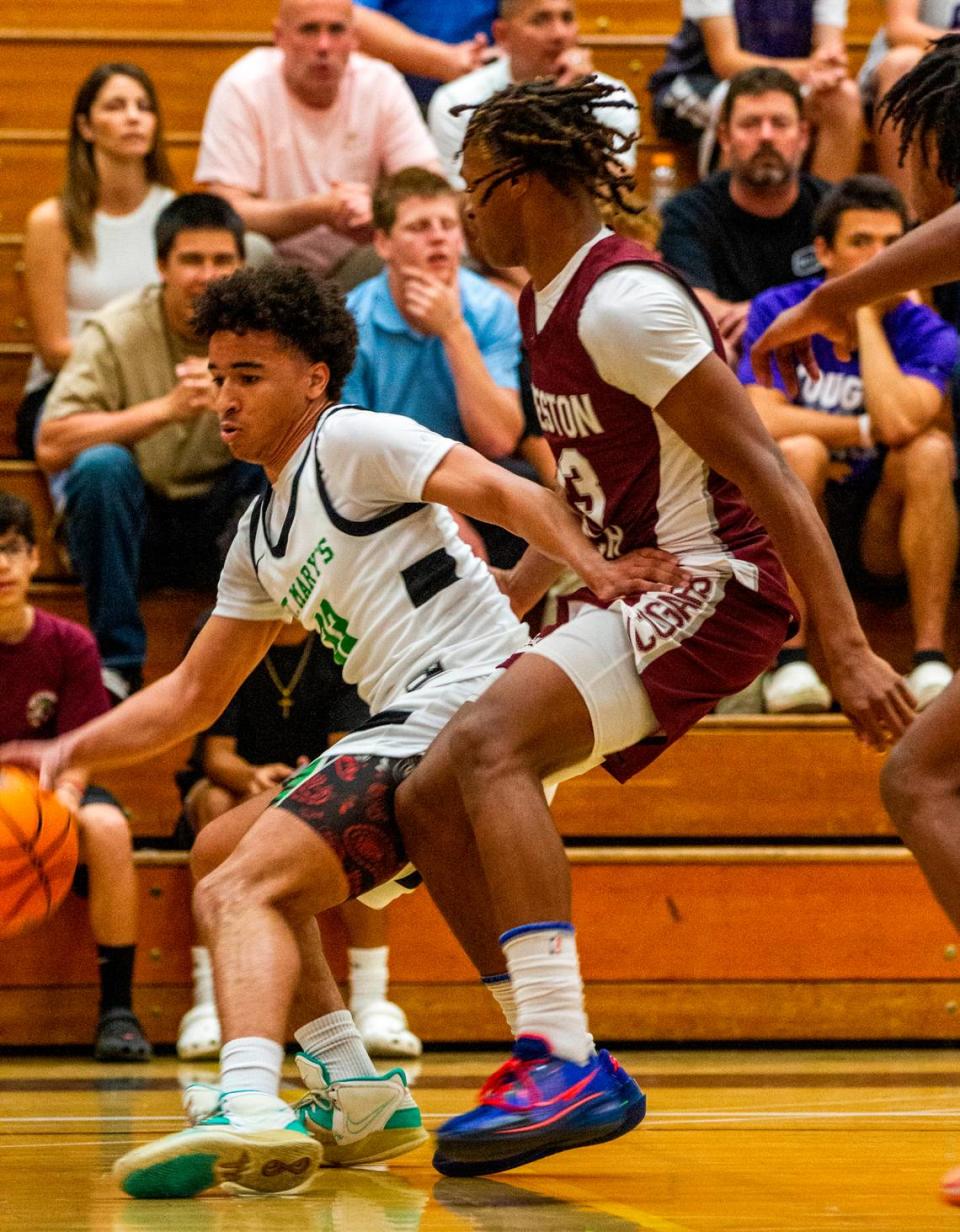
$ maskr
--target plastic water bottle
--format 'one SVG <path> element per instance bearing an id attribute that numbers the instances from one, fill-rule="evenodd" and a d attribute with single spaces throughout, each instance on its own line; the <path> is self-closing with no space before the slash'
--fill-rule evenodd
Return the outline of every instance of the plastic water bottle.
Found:
<path id="1" fill-rule="evenodd" d="M 673 152 L 655 152 L 652 157 L 649 184 L 648 204 L 656 212 L 661 213 L 664 205 L 673 197 L 677 190 L 677 177 L 676 160 Z"/>

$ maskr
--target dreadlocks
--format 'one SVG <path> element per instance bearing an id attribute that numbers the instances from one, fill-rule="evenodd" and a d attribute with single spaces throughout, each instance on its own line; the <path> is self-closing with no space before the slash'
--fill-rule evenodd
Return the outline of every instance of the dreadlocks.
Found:
<path id="1" fill-rule="evenodd" d="M 463 104 L 452 109 L 453 116 L 473 110 L 463 144 L 480 139 L 499 165 L 478 182 L 486 185 L 482 199 L 484 203 L 498 186 L 521 175 L 539 173 L 561 192 L 582 186 L 597 200 L 636 215 L 643 209 L 628 200 L 633 178 L 617 161 L 635 141 L 597 118 L 595 111 L 604 108 L 634 108 L 634 104 L 625 100 L 619 87 L 590 75 L 563 87 L 551 79 L 539 79 L 506 87 L 481 104 Z"/>
<path id="2" fill-rule="evenodd" d="M 952 187 L 960 187 L 960 34 L 949 34 L 936 41 L 920 61 L 891 87 L 881 102 L 882 125 L 889 122 L 899 129 L 899 160 L 902 164 L 914 140 L 919 140 L 924 163 L 928 165 L 927 138 L 932 136 L 937 146 L 937 173 L 940 180 Z"/>

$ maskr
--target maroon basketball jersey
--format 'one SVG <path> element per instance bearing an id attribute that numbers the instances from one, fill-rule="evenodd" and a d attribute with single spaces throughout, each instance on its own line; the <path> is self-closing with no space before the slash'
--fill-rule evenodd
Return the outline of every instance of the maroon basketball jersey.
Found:
<path id="1" fill-rule="evenodd" d="M 643 265 L 666 273 L 693 295 L 679 275 L 634 241 L 610 234 L 592 246 L 540 332 L 536 332 L 535 299 L 529 283 L 520 297 L 520 316 L 525 346 L 530 358 L 534 402 L 540 426 L 556 458 L 569 504 L 580 514 L 585 532 L 609 559 L 643 546 L 655 546 L 679 555 L 696 553 L 703 564 L 733 558 L 762 567 L 769 564 L 771 547 L 765 531 L 734 485 L 713 471 L 642 400 L 602 379 L 578 335 L 578 323 L 584 302 L 602 274 L 626 264 Z M 723 346 L 715 327 L 704 311 L 717 354 L 723 357 Z"/>

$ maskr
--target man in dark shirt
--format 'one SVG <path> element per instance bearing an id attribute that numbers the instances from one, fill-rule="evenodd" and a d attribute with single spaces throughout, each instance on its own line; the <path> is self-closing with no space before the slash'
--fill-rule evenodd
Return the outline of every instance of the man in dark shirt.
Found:
<path id="1" fill-rule="evenodd" d="M 812 214 L 831 185 L 800 170 L 809 139 L 799 86 L 789 75 L 776 68 L 753 68 L 734 76 L 723 109 L 719 136 L 728 168 L 675 197 L 664 209 L 664 225 L 660 246 L 664 258 L 687 277 L 718 324 L 732 359 L 739 347 L 752 297 L 765 289 L 816 274 L 820 267 L 813 250 Z"/>

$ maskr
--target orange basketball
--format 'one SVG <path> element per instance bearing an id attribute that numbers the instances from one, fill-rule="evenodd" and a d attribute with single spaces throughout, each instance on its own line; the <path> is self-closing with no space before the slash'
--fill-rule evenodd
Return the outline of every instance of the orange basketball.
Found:
<path id="1" fill-rule="evenodd" d="M 55 912 L 70 889 L 78 861 L 78 836 L 74 816 L 53 793 L 41 790 L 36 776 L 15 767 L 0 767 L 0 938 L 8 938 L 40 924 Z"/>

